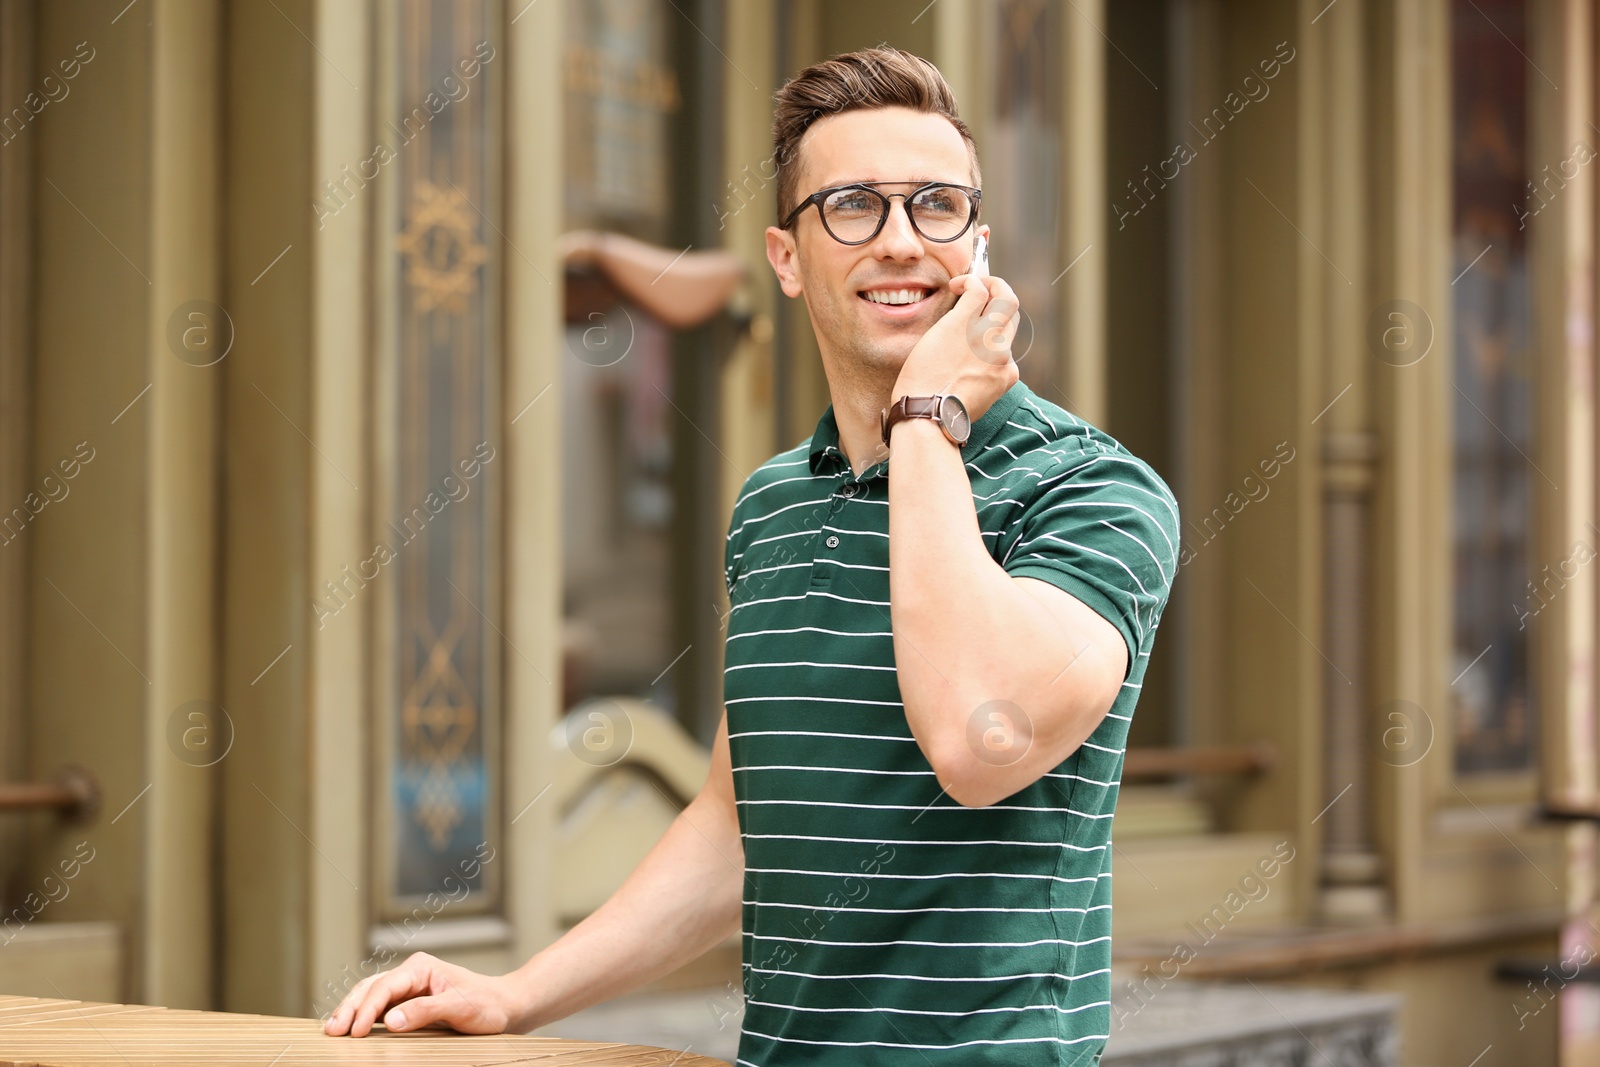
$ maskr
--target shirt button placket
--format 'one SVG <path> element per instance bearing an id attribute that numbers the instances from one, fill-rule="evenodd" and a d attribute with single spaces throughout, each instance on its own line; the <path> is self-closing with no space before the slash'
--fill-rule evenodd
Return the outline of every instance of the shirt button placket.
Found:
<path id="1" fill-rule="evenodd" d="M 830 521 L 837 516 L 848 498 L 854 495 L 855 488 L 851 483 L 846 483 L 836 490 L 832 496 L 829 509 L 829 517 Z M 825 539 L 824 543 L 828 549 L 836 549 L 840 542 L 839 536 L 831 534 Z"/>

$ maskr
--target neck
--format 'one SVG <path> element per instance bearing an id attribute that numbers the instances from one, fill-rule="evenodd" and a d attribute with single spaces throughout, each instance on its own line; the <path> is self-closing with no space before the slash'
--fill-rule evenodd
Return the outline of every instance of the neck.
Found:
<path id="1" fill-rule="evenodd" d="M 886 377 L 860 373 L 851 374 L 838 368 L 829 368 L 825 360 L 824 369 L 828 380 L 830 397 L 839 434 L 839 445 L 857 475 L 888 456 L 889 452 L 882 440 L 880 412 L 889 404 L 895 381 L 894 374 Z"/>

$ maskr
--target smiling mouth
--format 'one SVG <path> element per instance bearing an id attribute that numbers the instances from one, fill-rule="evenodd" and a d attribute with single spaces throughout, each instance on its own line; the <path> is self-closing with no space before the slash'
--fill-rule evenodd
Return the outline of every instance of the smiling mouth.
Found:
<path id="1" fill-rule="evenodd" d="M 878 289 L 861 291 L 858 295 L 863 299 L 876 304 L 899 307 L 917 304 L 928 298 L 934 290 L 922 287 L 910 287 L 897 289 Z"/>

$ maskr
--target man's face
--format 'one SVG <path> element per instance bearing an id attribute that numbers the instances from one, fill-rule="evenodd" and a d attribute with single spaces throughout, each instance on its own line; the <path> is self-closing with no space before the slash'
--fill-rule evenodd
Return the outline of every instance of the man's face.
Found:
<path id="1" fill-rule="evenodd" d="M 804 295 L 820 346 L 829 355 L 865 370 L 896 373 L 916 342 L 958 299 L 948 288 L 951 278 L 968 271 L 975 235 L 972 229 L 948 244 L 925 239 L 911 226 L 902 197 L 891 195 L 889 215 L 877 237 L 862 245 L 843 245 L 826 233 L 816 206 L 807 206 L 788 232 L 774 227 L 767 229 L 768 253 L 786 296 Z M 928 180 L 974 186 L 968 149 L 958 130 L 943 116 L 898 107 L 833 114 L 816 122 L 801 141 L 796 203 L 817 190 L 856 182 L 905 182 L 877 188 L 886 194 L 907 193 Z M 881 303 L 882 294 L 913 289 L 913 304 Z"/>

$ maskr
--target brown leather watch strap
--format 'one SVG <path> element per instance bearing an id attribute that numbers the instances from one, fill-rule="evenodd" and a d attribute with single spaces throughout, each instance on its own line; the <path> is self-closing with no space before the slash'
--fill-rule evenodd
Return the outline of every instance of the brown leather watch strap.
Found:
<path id="1" fill-rule="evenodd" d="M 904 396 L 881 412 L 880 417 L 882 438 L 886 447 L 890 442 L 890 431 L 896 423 L 908 418 L 918 417 L 939 419 L 939 410 L 943 397 L 936 396 Z"/>

